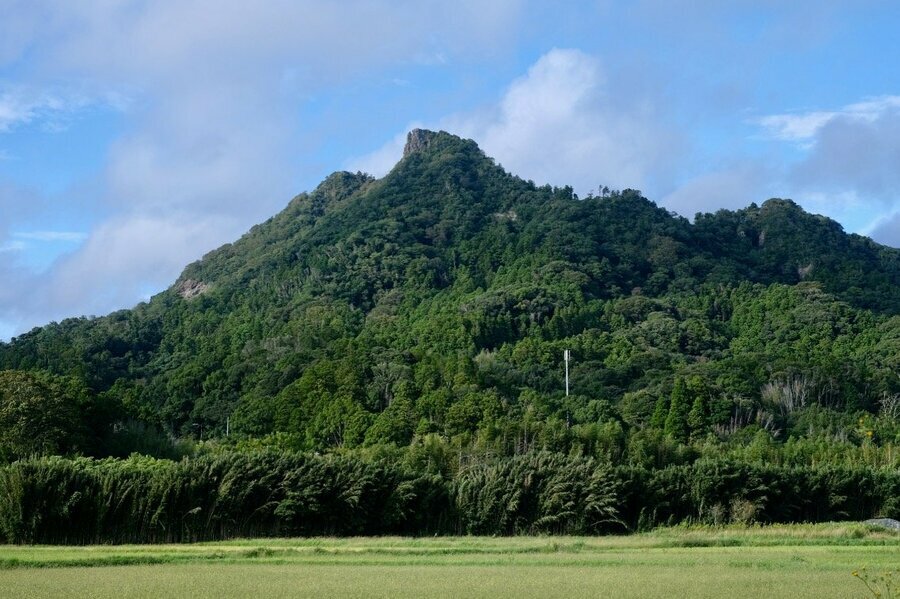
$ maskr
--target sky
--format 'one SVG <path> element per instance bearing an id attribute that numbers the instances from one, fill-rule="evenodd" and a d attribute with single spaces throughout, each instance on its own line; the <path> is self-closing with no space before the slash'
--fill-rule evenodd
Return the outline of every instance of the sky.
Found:
<path id="1" fill-rule="evenodd" d="M 521 0 L 340 0 L 95 0 L 91 2 L 0 0 L 0 340 L 47 322 L 130 307 L 171 285 L 186 265 L 281 210 L 294 195 L 311 189 L 333 170 L 362 170 L 381 177 L 400 157 L 407 130 L 414 127 L 442 129 L 474 140 L 509 171 L 540 184 L 571 185 L 583 196 L 601 186 L 639 189 L 651 200 L 686 217 L 723 208 L 736 209 L 774 197 L 792 198 L 809 211 L 835 218 L 847 231 L 867 235 L 886 245 L 900 247 L 900 2 L 666 0 L 537 2 Z"/>

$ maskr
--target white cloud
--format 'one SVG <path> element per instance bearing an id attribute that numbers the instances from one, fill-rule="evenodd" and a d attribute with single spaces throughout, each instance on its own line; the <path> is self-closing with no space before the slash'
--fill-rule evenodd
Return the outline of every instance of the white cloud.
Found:
<path id="1" fill-rule="evenodd" d="M 236 232 L 239 227 L 233 220 L 217 218 L 195 220 L 188 218 L 159 218 L 137 216 L 113 219 L 96 228 L 77 252 L 63 255 L 45 272 L 36 275 L 13 263 L 0 263 L 0 271 L 4 284 L 0 290 L 0 312 L 7 323 L 15 322 L 17 331 L 43 322 L 83 314 L 105 314 L 113 306 L 128 306 L 145 297 L 147 288 L 160 289 L 172 283 L 185 265 L 184 256 L 197 256 L 216 243 L 223 230 Z"/>
<path id="2" fill-rule="evenodd" d="M 898 244 L 892 221 L 874 217 L 900 211 L 900 95 L 884 95 L 855 102 L 836 109 L 776 114 L 764 117 L 755 121 L 772 143 L 790 144 L 792 159 L 766 167 L 760 158 L 745 157 L 741 169 L 752 176 L 745 178 L 732 171 L 703 175 L 666 199 L 667 206 L 680 198 L 705 195 L 703 187 L 712 187 L 714 191 L 708 204 L 714 205 L 719 192 L 715 188 L 731 179 L 736 190 L 746 186 L 760 196 L 756 201 L 770 195 L 793 198 L 810 211 L 826 215 L 841 222 L 848 230 L 872 234 L 876 240 Z M 736 198 L 733 207 L 746 203 Z M 882 225 L 872 225 L 873 218 Z"/>
<path id="3" fill-rule="evenodd" d="M 770 115 L 759 118 L 757 122 L 772 138 L 789 141 L 806 142 L 814 139 L 825 126 L 836 119 L 845 119 L 862 123 L 872 123 L 881 117 L 883 113 L 900 108 L 900 96 L 892 95 L 885 95 L 851 104 L 837 110 L 829 111 L 811 111 Z"/>
<path id="4" fill-rule="evenodd" d="M 161 0 L 151 3 L 135 0 L 61 4 L 51 1 L 33 1 L 19 9 L 54 13 L 37 37 L 57 66 L 103 78 L 132 79 L 141 84 L 200 82 L 263 78 L 286 67 L 294 67 L 310 81 L 341 79 L 365 69 L 391 62 L 442 62 L 466 53 L 474 55 L 505 42 L 521 5 L 518 0 L 435 2 L 408 0 L 350 0 L 338 3 L 321 0 L 271 0 L 252 4 L 235 0 Z M 0 25 L 0 33 L 11 33 L 12 26 Z"/>
<path id="5" fill-rule="evenodd" d="M 790 141 L 804 141 L 810 138 L 827 122 L 839 114 L 834 112 L 809 112 L 801 114 L 783 114 L 766 116 L 758 119 L 758 124 L 764 128 L 772 138 Z"/>
<path id="6" fill-rule="evenodd" d="M 188 218 L 160 218 L 136 216 L 116 219 L 105 223 L 95 230 L 79 252 L 64 257 L 55 264 L 46 281 L 47 308 L 75 304 L 92 314 L 102 314 L 112 305 L 129 305 L 142 296 L 142 289 L 148 285 L 157 288 L 171 284 L 185 265 L 185 256 L 196 256 L 217 243 L 222 230 L 235 230 L 236 226 L 232 220 L 213 217 L 199 220 Z"/>
<path id="7" fill-rule="evenodd" d="M 37 113 L 48 108 L 45 98 L 28 100 L 24 98 L 19 94 L 9 91 L 5 91 L 0 94 L 0 132 L 5 132 L 16 125 L 27 123 L 34 119 Z"/>
<path id="8" fill-rule="evenodd" d="M 860 196 L 870 203 L 894 204 L 900 196 L 900 97 L 892 97 L 883 101 L 862 103 L 867 109 L 856 112 L 843 112 L 827 121 L 814 133 L 806 156 L 790 168 L 787 181 L 795 188 L 811 192 L 822 192 L 838 198 L 840 194 Z"/>
<path id="9" fill-rule="evenodd" d="M 654 98 L 629 96 L 628 87 L 610 84 L 606 73 L 597 59 L 578 50 L 554 49 L 541 57 L 523 76 L 510 84 L 497 104 L 477 112 L 450 115 L 429 126 L 474 139 L 487 154 L 496 158 L 508 171 L 541 184 L 573 185 L 580 194 L 595 191 L 599 185 L 645 188 L 667 177 L 682 141 L 674 131 L 664 125 Z M 378 175 L 384 174 L 400 157 L 404 138 L 402 132 L 376 151 L 348 162 L 349 168 L 363 170 Z"/>
<path id="10" fill-rule="evenodd" d="M 104 94 L 92 95 L 81 89 L 61 86 L 54 86 L 48 89 L 43 89 L 26 85 L 0 85 L 0 133 L 8 132 L 16 127 L 37 123 L 49 130 L 61 130 L 66 128 L 66 120 L 79 111 L 96 104 L 113 105 Z M 119 108 L 123 107 L 123 100 L 116 95 L 115 106 Z M 0 159 L 7 155 L 0 153 Z"/>
<path id="11" fill-rule="evenodd" d="M 0 68 L 27 60 L 26 78 L 14 86 L 0 87 L 0 131 L 27 124 L 42 124 L 99 102 L 126 113 L 120 137 L 110 146 L 98 193 L 90 199 L 109 217 L 93 227 L 81 246 L 39 275 L 10 264 L 0 264 L 0 320 L 20 328 L 65 316 L 104 312 L 130 305 L 172 282 L 184 265 L 280 209 L 296 191 L 297 170 L 312 142 L 300 138 L 302 104 L 316 94 L 381 69 L 390 77 L 397 66 L 475 60 L 507 43 L 515 31 L 520 0 L 439 2 L 360 0 L 336 3 L 323 0 L 273 1 L 260 3 L 198 0 L 115 0 L 87 3 L 0 1 Z M 33 224 L 35 208 L 23 208 L 21 190 L 5 194 L 0 180 L 0 209 L 10 219 L 1 226 L 20 231 Z"/>
<path id="12" fill-rule="evenodd" d="M 23 231 L 11 233 L 13 237 L 20 239 L 45 242 L 69 242 L 73 243 L 83 241 L 87 238 L 87 234 L 82 232 L 60 231 Z"/>

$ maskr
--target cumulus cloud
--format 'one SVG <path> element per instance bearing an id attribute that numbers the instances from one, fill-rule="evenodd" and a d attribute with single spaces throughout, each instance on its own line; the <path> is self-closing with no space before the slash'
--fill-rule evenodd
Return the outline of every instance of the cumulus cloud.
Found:
<path id="1" fill-rule="evenodd" d="M 850 190 L 871 199 L 891 203 L 900 195 L 900 103 L 884 105 L 879 112 L 862 116 L 851 114 L 842 114 L 831 119 L 816 131 L 808 155 L 791 170 L 790 181 L 799 187 L 830 192 Z"/>
<path id="2" fill-rule="evenodd" d="M 841 222 L 851 230 L 870 231 L 877 241 L 897 245 L 895 220 L 878 219 L 875 225 L 871 224 L 872 214 L 892 213 L 900 206 L 900 96 L 888 95 L 864 100 L 835 109 L 776 114 L 753 120 L 769 144 L 767 155 L 779 155 L 787 148 L 791 157 L 778 163 L 767 163 L 760 157 L 744 156 L 736 166 L 699 175 L 662 199 L 663 204 L 688 217 L 696 211 L 712 211 L 718 208 L 739 208 L 772 196 L 794 198 L 810 211 L 827 215 Z"/>
<path id="3" fill-rule="evenodd" d="M 664 176 L 679 145 L 679 139 L 660 119 L 657 106 L 648 98 L 632 98 L 626 103 L 615 97 L 616 85 L 611 85 L 600 63 L 592 57 L 576 50 L 553 50 L 536 62 L 525 76 L 512 84 L 500 103 L 498 118 L 483 130 L 484 147 L 511 169 L 537 181 L 573 185 L 584 193 L 602 184 L 614 187 L 636 187 L 646 189 L 652 178 Z"/>
<path id="4" fill-rule="evenodd" d="M 184 265 L 184 257 L 204 246 L 209 247 L 216 243 L 222 230 L 235 230 L 237 224 L 227 219 L 213 218 L 201 220 L 130 216 L 109 220 L 98 227 L 77 252 L 61 257 L 48 271 L 38 274 L 30 272 L 13 261 L 0 265 L 5 284 L 0 292 L 0 306 L 7 326 L 14 322 L 17 330 L 33 325 L 36 313 L 46 320 L 55 320 L 82 314 L 102 314 L 117 306 L 127 306 L 147 298 L 148 290 L 156 290 L 170 284 Z M 79 313 L 73 313 L 71 306 L 79 306 Z M 135 264 L 142 265 L 142 269 L 135 269 Z"/>
<path id="5" fill-rule="evenodd" d="M 765 116 L 755 121 L 769 141 L 792 149 L 792 158 L 784 161 L 779 168 L 770 170 L 769 178 L 777 195 L 792 197 L 809 210 L 827 215 L 843 223 L 850 230 L 870 233 L 876 241 L 897 246 L 896 217 L 878 216 L 872 225 L 873 216 L 896 213 L 900 208 L 900 95 L 885 95 L 866 99 L 834 109 L 786 113 Z"/>
<path id="6" fill-rule="evenodd" d="M 818 110 L 765 116 L 757 121 L 769 138 L 795 144 L 800 151 L 800 157 L 786 166 L 782 178 L 784 187 L 806 202 L 831 213 L 869 208 L 881 212 L 896 205 L 900 194 L 900 95 L 886 95 L 867 99 L 832 110 Z"/>
<path id="7" fill-rule="evenodd" d="M 141 216 L 130 216 L 105 222 L 93 232 L 80 251 L 61 260 L 47 278 L 45 292 L 47 309 L 73 302 L 94 314 L 104 313 L 110 305 L 126 305 L 140 299 L 147 289 L 157 289 L 171 283 L 179 270 L 184 266 L 184 257 L 193 253 L 200 247 L 209 247 L 217 242 L 222 230 L 234 230 L 235 223 L 226 218 L 214 217 L 199 220 Z M 136 270 L 134 264 L 139 264 L 144 268 Z"/>
<path id="8" fill-rule="evenodd" d="M 732 157 L 733 166 L 700 174 L 664 197 L 662 204 L 686 216 L 702 211 L 713 211 L 720 208 L 737 209 L 771 196 L 791 197 L 801 202 L 806 209 L 827 215 L 859 228 L 858 213 L 870 207 L 872 201 L 884 196 L 900 182 L 896 148 L 900 148 L 895 120 L 900 112 L 900 96 L 879 96 L 831 110 L 816 110 L 768 115 L 752 120 L 762 134 L 757 138 L 773 144 L 766 151 L 771 155 L 778 155 L 784 147 L 793 149 L 794 158 L 777 163 L 768 163 L 758 156 Z"/>
<path id="9" fill-rule="evenodd" d="M 771 115 L 754 121 L 771 145 L 766 155 L 779 155 L 784 147 L 791 148 L 795 158 L 778 162 L 730 149 L 734 153 L 715 157 L 719 163 L 675 185 L 675 175 L 683 176 L 689 151 L 686 136 L 672 125 L 662 100 L 651 93 L 638 94 L 593 57 L 577 50 L 556 49 L 545 54 L 520 78 L 509 84 L 495 104 L 473 112 L 449 115 L 434 122 L 409 124 L 450 131 L 476 140 L 482 148 L 512 172 L 540 183 L 571 184 L 582 195 L 602 183 L 613 187 L 637 187 L 664 206 L 686 217 L 723 208 L 738 209 L 774 196 L 795 198 L 810 210 L 836 218 L 854 230 L 866 230 L 873 207 L 882 213 L 900 193 L 900 95 L 871 98 L 836 109 Z M 400 159 L 405 137 L 402 131 L 373 153 L 348 161 L 347 167 L 382 175 Z"/>
<path id="10" fill-rule="evenodd" d="M 524 75 L 509 85 L 496 105 L 471 113 L 449 115 L 431 126 L 474 139 L 487 154 L 495 158 L 513 173 L 541 184 L 573 185 L 580 193 L 595 191 L 599 185 L 645 188 L 669 173 L 672 162 L 683 142 L 676 132 L 665 125 L 653 98 L 630 96 L 626 89 L 615 84 L 597 59 L 581 51 L 569 49 L 554 49 L 542 56 Z M 349 168 L 382 174 L 400 158 L 404 135 L 399 135 L 372 153 L 348 162 Z"/>

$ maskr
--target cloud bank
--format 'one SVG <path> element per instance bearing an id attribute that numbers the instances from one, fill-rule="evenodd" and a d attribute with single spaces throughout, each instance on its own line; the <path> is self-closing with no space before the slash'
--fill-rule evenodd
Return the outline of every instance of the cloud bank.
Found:
<path id="1" fill-rule="evenodd" d="M 790 197 L 800 202 L 807 210 L 822 213 L 847 225 L 852 230 L 871 235 L 878 242 L 900 248 L 896 213 L 900 211 L 900 96 L 890 95 L 870 98 L 838 108 L 767 115 L 752 121 L 759 128 L 756 136 L 765 141 L 767 154 L 785 157 L 778 161 L 754 156 L 738 156 L 738 165 L 732 168 L 705 173 L 688 181 L 663 199 L 662 203 L 688 216 L 695 211 L 710 211 L 720 208 L 737 208 L 771 196 Z"/>
<path id="2" fill-rule="evenodd" d="M 474 112 L 449 115 L 435 123 L 410 123 L 407 129 L 419 126 L 446 130 L 475 140 L 485 152 L 513 173 L 541 184 L 571 185 L 580 193 L 596 192 L 599 186 L 640 188 L 655 187 L 671 173 L 674 158 L 685 142 L 677 131 L 667 126 L 655 98 L 635 96 L 627 86 L 613 80 L 596 57 L 574 49 L 553 49 L 538 59 L 523 76 L 510 84 L 495 104 Z M 405 132 L 400 132 L 390 142 L 371 153 L 349 161 L 348 168 L 383 175 L 400 159 Z"/>

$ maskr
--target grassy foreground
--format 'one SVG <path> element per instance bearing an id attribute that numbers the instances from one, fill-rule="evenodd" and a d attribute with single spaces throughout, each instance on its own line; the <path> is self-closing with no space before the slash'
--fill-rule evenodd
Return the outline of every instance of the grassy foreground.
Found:
<path id="1" fill-rule="evenodd" d="M 30 546 L 0 546 L 0 588 L 4 597 L 322 597 L 531 597 L 863 597 L 870 596 L 851 572 L 865 565 L 874 573 L 900 568 L 900 534 L 853 524 L 820 525 L 735 528 L 672 528 L 626 537 L 528 537 L 506 538 L 460 537 L 427 538 L 273 539 L 186 545 L 67 547 Z"/>

